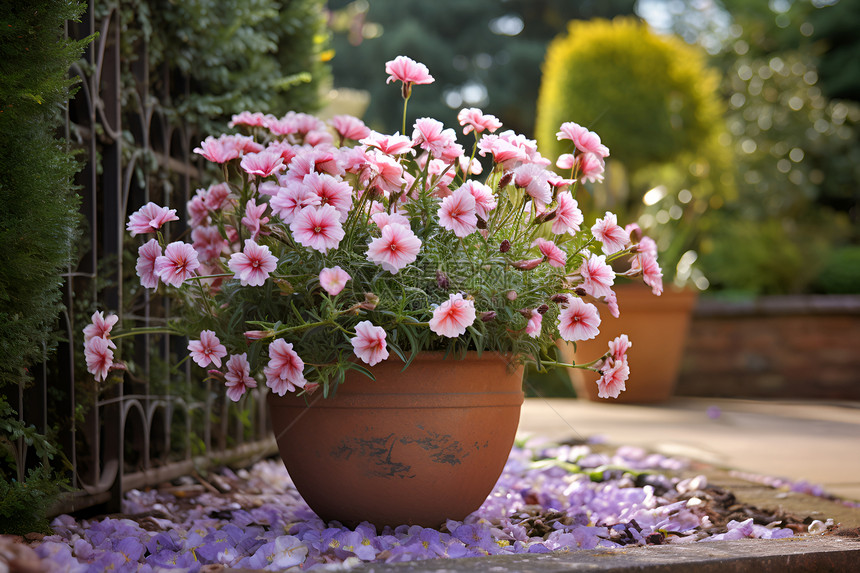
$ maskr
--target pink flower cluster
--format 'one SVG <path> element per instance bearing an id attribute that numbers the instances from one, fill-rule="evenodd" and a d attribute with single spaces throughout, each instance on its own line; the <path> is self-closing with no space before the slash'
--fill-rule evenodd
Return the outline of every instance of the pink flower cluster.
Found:
<path id="1" fill-rule="evenodd" d="M 106 319 L 102 311 L 96 311 L 91 318 L 92 322 L 83 329 L 85 358 L 88 372 L 94 375 L 96 381 L 105 380 L 110 370 L 122 368 L 122 366 L 114 363 L 114 350 L 116 346 L 110 336 L 111 330 L 118 320 L 118 315 L 109 315 Z"/>
<path id="2" fill-rule="evenodd" d="M 468 107 L 457 114 L 463 135 L 475 134 L 471 157 L 457 141 L 458 132 L 427 116 L 414 120 L 411 133 L 387 135 L 370 130 L 359 118 L 340 114 L 327 123 L 307 114 L 291 112 L 282 117 L 243 111 L 230 122 L 250 135 L 209 136 L 193 151 L 231 175 L 229 180 L 198 190 L 187 204 L 191 242 L 166 240 L 165 223 L 177 220 L 176 210 L 149 203 L 130 216 L 127 228 L 132 235 L 156 235 L 139 246 L 136 271 L 144 288 L 157 289 L 162 282 L 194 304 L 227 293 L 217 304 L 205 304 L 211 328 L 195 333 L 187 348 L 193 361 L 227 386 L 227 396 L 237 401 L 261 380 L 277 395 L 315 388 L 316 359 L 303 362 L 305 329 L 329 329 L 352 359 L 373 366 L 389 358 L 389 345 L 401 357 L 400 317 L 389 299 L 382 310 L 376 281 L 398 286 L 385 294 L 417 287 L 408 283 L 422 267 L 421 255 L 441 245 L 460 245 L 464 260 L 489 248 L 505 272 L 528 273 L 556 289 L 520 305 L 517 291 L 504 289 L 488 294 L 449 281 L 444 272 L 436 270 L 436 289 L 426 290 L 425 309 L 410 309 L 410 328 L 430 328 L 435 345 L 508 321 L 499 332 L 552 344 L 558 337 L 571 342 L 594 339 L 602 322 L 597 304 L 605 304 L 612 315 L 619 316 L 613 265 L 625 257 L 630 266 L 623 276 L 641 276 L 657 295 L 663 290 L 655 243 L 634 226 L 621 227 L 611 211 L 588 226 L 576 198 L 577 185 L 601 180 L 608 152 L 598 135 L 571 121 L 562 125 L 556 137 L 571 142 L 572 152 L 561 156 L 554 165 L 571 173 L 567 178 L 551 170 L 553 162 L 539 154 L 536 142 L 507 129 L 496 117 Z M 303 287 L 314 308 L 289 307 L 284 316 L 271 316 L 242 325 L 244 336 L 226 336 L 234 293 L 247 288 L 282 301 Z M 88 368 L 102 380 L 113 365 L 113 345 L 108 334 L 117 317 L 104 318 L 94 315 L 86 345 Z M 629 343 L 625 337 L 614 340 L 601 366 L 601 394 L 617 395 L 630 372 L 625 358 Z M 386 64 L 387 82 L 400 82 L 406 101 L 413 86 L 434 82 L 426 66 L 402 55 Z M 482 181 L 472 177 L 483 172 L 482 160 L 492 166 Z M 488 306 L 488 299 L 503 301 L 510 309 Z M 310 265 L 296 275 L 295 261 Z M 236 346 L 236 337 L 250 345 Z"/>

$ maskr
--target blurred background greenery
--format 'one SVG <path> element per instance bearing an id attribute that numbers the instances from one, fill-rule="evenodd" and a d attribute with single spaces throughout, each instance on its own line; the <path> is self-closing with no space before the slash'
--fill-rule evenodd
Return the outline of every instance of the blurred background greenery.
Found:
<path id="1" fill-rule="evenodd" d="M 555 124 L 573 120 L 598 132 L 611 149 L 605 182 L 590 189 L 592 197 L 582 202 L 593 215 L 611 203 L 657 238 L 666 277 L 678 284 L 705 290 L 707 296 L 749 296 L 767 294 L 860 292 L 860 220 L 860 142 L 857 135 L 860 96 L 860 0 L 615 0 L 606 2 L 550 0 L 439 0 L 430 4 L 389 0 L 329 0 L 333 87 L 366 90 L 370 99 L 363 119 L 377 131 L 397 131 L 399 92 L 384 83 L 384 62 L 402 53 L 426 64 L 437 81 L 410 100 L 410 116 L 432 116 L 455 128 L 458 109 L 475 106 L 500 118 L 508 128 L 537 139 L 544 148 L 553 145 Z M 552 54 L 567 44 L 567 64 Z M 597 23 L 621 16 L 623 21 Z"/>

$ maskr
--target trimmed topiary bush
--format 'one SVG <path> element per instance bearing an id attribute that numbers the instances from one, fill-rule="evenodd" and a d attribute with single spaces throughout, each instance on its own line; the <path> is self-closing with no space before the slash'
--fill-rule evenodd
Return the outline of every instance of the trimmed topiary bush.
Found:
<path id="1" fill-rule="evenodd" d="M 611 151 L 611 156 L 633 171 L 649 164 L 671 162 L 682 152 L 694 150 L 704 145 L 720 122 L 721 106 L 718 97 L 719 78 L 715 72 L 707 68 L 702 52 L 677 38 L 655 34 L 643 23 L 630 17 L 611 20 L 572 21 L 568 26 L 568 33 L 553 40 L 547 51 L 538 103 L 536 136 L 543 153 L 551 157 L 567 151 L 555 137 L 559 125 L 566 121 L 574 121 L 598 132 Z"/>

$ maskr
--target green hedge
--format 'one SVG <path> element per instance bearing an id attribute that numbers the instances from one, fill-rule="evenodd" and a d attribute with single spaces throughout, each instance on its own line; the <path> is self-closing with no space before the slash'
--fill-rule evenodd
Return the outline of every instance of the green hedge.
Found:
<path id="1" fill-rule="evenodd" d="M 64 38 L 64 22 L 78 17 L 85 7 L 81 3 L 64 0 L 33 0 L 26 2 L 3 2 L 0 7 L 0 245 L 0 327 L 0 387 L 25 380 L 27 365 L 41 357 L 60 307 L 61 272 L 67 270 L 77 229 L 77 196 L 72 187 L 72 178 L 78 166 L 63 140 L 56 137 L 63 120 L 63 111 L 73 80 L 68 77 L 69 66 L 79 58 L 87 41 L 69 41 Z"/>

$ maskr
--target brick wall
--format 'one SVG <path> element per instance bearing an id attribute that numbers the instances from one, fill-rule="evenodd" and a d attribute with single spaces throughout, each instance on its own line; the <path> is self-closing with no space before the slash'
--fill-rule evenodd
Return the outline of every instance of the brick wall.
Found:
<path id="1" fill-rule="evenodd" d="M 860 296 L 831 295 L 827 296 L 796 296 L 762 297 L 753 301 L 729 302 L 700 299 L 693 317 L 676 391 L 676 395 L 747 398 L 860 400 Z"/>

